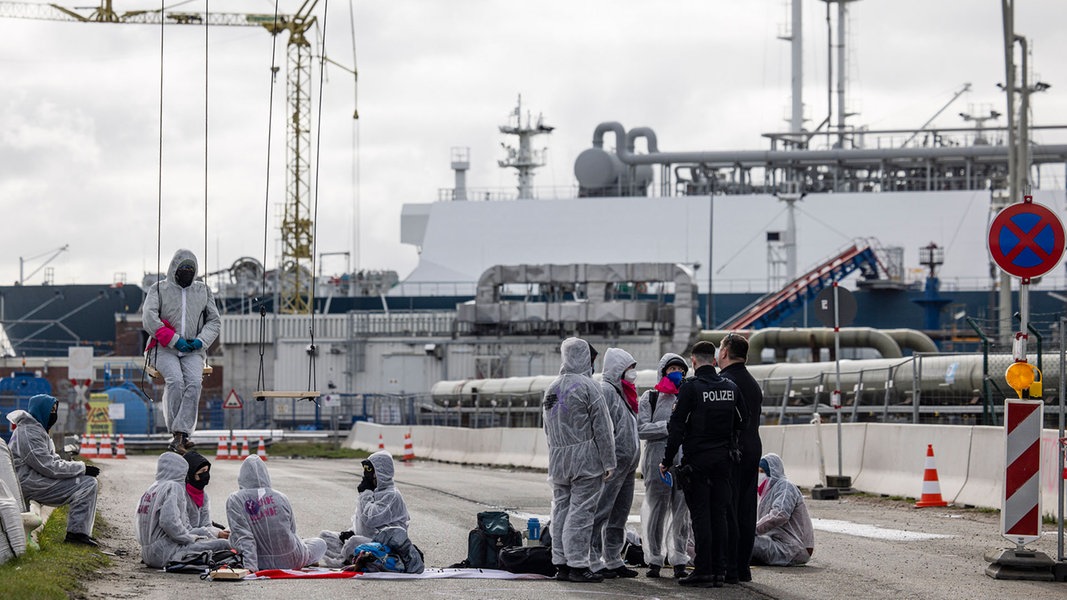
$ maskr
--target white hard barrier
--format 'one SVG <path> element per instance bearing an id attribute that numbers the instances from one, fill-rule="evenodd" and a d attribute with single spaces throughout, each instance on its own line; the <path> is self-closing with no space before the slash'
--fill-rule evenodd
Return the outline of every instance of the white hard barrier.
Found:
<path id="1" fill-rule="evenodd" d="M 948 502 L 994 508 L 1001 507 L 1004 473 L 1004 431 L 1001 427 L 862 423 L 842 425 L 842 474 L 852 478 L 854 489 L 871 493 L 918 498 L 922 491 L 927 445 L 933 445 L 942 497 Z M 376 451 L 381 433 L 387 449 L 396 456 L 402 455 L 404 433 L 411 431 L 417 457 L 448 462 L 548 469 L 548 450 L 546 436 L 541 428 L 503 428 L 469 429 L 427 426 L 387 426 L 359 421 L 350 433 L 348 447 Z M 816 426 L 806 425 L 766 426 L 760 428 L 764 454 L 774 452 L 782 457 L 788 478 L 800 485 L 809 488 L 819 483 L 819 454 L 816 450 Z M 1055 514 L 1059 473 L 1057 463 L 1058 439 L 1055 431 L 1044 430 L 1041 443 L 1042 507 L 1043 514 Z M 822 456 L 827 474 L 837 475 L 837 425 L 824 422 L 821 426 Z"/>

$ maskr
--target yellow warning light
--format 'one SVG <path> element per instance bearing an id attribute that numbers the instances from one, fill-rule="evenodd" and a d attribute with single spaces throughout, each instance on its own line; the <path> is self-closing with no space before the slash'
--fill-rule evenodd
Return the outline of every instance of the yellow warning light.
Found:
<path id="1" fill-rule="evenodd" d="M 1025 362 L 1015 362 L 1007 368 L 1005 375 L 1006 381 L 1009 386 L 1017 392 L 1020 399 L 1024 390 L 1030 390 L 1035 383 L 1035 376 L 1036 368 Z M 1037 394 L 1041 395 L 1040 375 L 1036 375 L 1037 387 Z"/>

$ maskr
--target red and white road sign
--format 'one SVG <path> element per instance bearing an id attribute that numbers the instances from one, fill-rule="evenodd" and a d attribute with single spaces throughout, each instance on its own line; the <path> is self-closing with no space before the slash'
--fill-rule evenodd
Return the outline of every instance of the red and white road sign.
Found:
<path id="1" fill-rule="evenodd" d="M 1040 441 L 1044 402 L 1007 399 L 1005 410 L 1005 430 L 1006 468 L 1001 519 L 1002 536 L 1013 542 L 1022 545 L 1039 539 L 1041 530 L 1040 495 Z"/>
<path id="2" fill-rule="evenodd" d="M 225 409 L 240 409 L 243 407 L 243 403 L 233 388 L 232 388 L 221 406 Z"/>

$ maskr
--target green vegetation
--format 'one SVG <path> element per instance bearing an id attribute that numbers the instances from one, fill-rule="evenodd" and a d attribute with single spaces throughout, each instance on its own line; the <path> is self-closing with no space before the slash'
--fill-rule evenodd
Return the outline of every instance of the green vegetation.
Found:
<path id="1" fill-rule="evenodd" d="M 39 538 L 40 550 L 29 550 L 23 555 L 0 566 L 0 595 L 6 598 L 24 598 L 65 600 L 76 595 L 83 595 L 85 591 L 83 582 L 95 576 L 96 570 L 110 565 L 110 559 L 98 550 L 81 545 L 65 543 L 67 506 L 56 509 L 48 520 Z M 98 515 L 94 533 L 100 536 L 108 527 Z"/>
<path id="2" fill-rule="evenodd" d="M 267 448 L 268 457 L 315 458 L 332 458 L 361 459 L 370 456 L 368 452 L 341 447 L 329 442 L 316 441 L 312 442 L 286 441 L 288 442 L 275 442 Z M 198 451 L 206 456 L 214 455 L 214 449 L 198 449 Z M 250 442 L 250 452 L 254 454 L 257 447 Z"/>

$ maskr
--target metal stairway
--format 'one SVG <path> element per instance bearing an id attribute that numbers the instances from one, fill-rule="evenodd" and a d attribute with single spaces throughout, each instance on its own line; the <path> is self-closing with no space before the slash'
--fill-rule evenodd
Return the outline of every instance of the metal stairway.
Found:
<path id="1" fill-rule="evenodd" d="M 843 279 L 856 270 L 860 270 L 865 279 L 876 279 L 879 275 L 879 263 L 873 246 L 868 241 L 857 241 L 840 252 L 783 287 L 760 298 L 725 321 L 717 328 L 722 330 L 758 329 L 780 325 L 786 318 L 798 310 L 802 310 L 806 302 L 815 298 L 822 290 Z"/>

